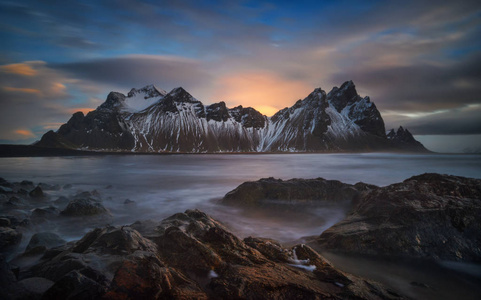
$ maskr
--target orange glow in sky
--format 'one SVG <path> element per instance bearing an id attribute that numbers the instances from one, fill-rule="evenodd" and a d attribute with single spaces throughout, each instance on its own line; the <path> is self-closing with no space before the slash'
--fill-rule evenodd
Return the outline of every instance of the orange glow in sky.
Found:
<path id="1" fill-rule="evenodd" d="M 236 74 L 229 74 L 220 78 L 217 84 L 217 90 L 212 97 L 218 101 L 225 101 L 227 106 L 231 108 L 238 105 L 255 108 L 263 114 L 270 116 L 283 108 L 292 106 L 300 97 L 305 98 L 314 88 L 300 81 L 285 79 L 277 75 L 266 72 L 245 72 Z"/>

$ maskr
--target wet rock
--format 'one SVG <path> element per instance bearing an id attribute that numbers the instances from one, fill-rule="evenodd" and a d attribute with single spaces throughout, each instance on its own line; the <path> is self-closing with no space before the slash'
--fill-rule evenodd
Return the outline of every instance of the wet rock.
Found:
<path id="1" fill-rule="evenodd" d="M 126 205 L 135 204 L 136 202 L 132 200 L 128 199 L 125 199 L 124 203 L 123 201 L 124 205 Z"/>
<path id="2" fill-rule="evenodd" d="M 71 271 L 59 280 L 50 288 L 43 294 L 42 299 L 83 299 L 87 300 L 92 299 L 99 299 L 105 292 L 105 287 L 100 284 L 94 280 L 82 274 L 78 271 Z"/>
<path id="3" fill-rule="evenodd" d="M 279 243 L 273 240 L 265 238 L 248 237 L 243 240 L 249 246 L 257 250 L 265 256 L 270 259 L 279 262 L 289 262 L 289 253 L 284 249 L 282 247 Z"/>
<path id="4" fill-rule="evenodd" d="M 108 211 L 101 203 L 94 199 L 90 198 L 81 198 L 70 201 L 65 209 L 61 211 L 61 214 L 67 216 L 90 216 L 102 214 L 107 214 Z"/>
<path id="5" fill-rule="evenodd" d="M 50 190 L 57 191 L 61 189 L 60 185 L 56 184 L 51 184 L 43 183 L 39 183 L 38 186 L 44 190 Z"/>
<path id="6" fill-rule="evenodd" d="M 24 180 L 21 183 L 20 181 L 20 185 L 24 188 L 33 189 L 34 187 L 34 183 L 32 181 Z"/>
<path id="7" fill-rule="evenodd" d="M 24 287 L 18 283 L 15 274 L 11 270 L 10 266 L 2 255 L 0 255 L 0 299 L 18 299 L 27 294 Z"/>
<path id="8" fill-rule="evenodd" d="M 27 251 L 30 250 L 35 247 L 42 246 L 43 246 L 48 249 L 54 247 L 62 245 L 66 243 L 66 241 L 56 234 L 51 232 L 41 232 L 33 235 L 30 240 L 29 243 L 26 248 Z"/>
<path id="9" fill-rule="evenodd" d="M 283 202 L 293 202 L 298 205 L 305 204 L 314 204 L 317 202 L 331 203 L 340 202 L 350 203 L 359 197 L 361 191 L 363 191 L 376 187 L 374 186 L 361 184 L 353 185 L 347 184 L 334 180 L 326 180 L 321 178 L 313 179 L 292 179 L 287 181 L 271 178 L 264 178 L 254 182 L 245 182 L 232 191 L 226 194 L 222 200 L 222 203 L 246 206 L 255 205 L 274 205 Z"/>
<path id="10" fill-rule="evenodd" d="M 225 226 L 199 210 L 189 210 L 184 213 L 176 214 L 160 222 L 137 222 L 131 226 L 96 228 L 72 245 L 67 245 L 47 251 L 38 264 L 29 269 L 31 276 L 44 278 L 56 282 L 42 295 L 42 299 L 192 299 L 342 299 L 399 299 L 399 296 L 391 294 L 381 286 L 336 270 L 321 256 L 307 246 L 298 245 L 289 250 L 272 240 L 256 238 L 241 240 L 231 233 Z M 150 240 L 134 229 L 134 225 L 146 232 L 153 233 Z"/>
<path id="11" fill-rule="evenodd" d="M 12 224 L 11 223 L 10 219 L 6 218 L 0 217 L 0 227 L 8 227 Z"/>
<path id="12" fill-rule="evenodd" d="M 156 255 L 148 252 L 141 252 L 139 251 L 134 254 L 127 257 L 116 272 L 109 291 L 104 295 L 104 299 L 204 299 L 208 299 L 206 294 L 194 281 L 170 268 L 166 268 Z"/>
<path id="13" fill-rule="evenodd" d="M 59 216 L 59 210 L 52 206 L 48 206 L 50 207 L 42 208 L 35 208 L 32 212 L 30 219 L 33 223 L 37 223 L 37 224 L 48 221 L 55 217 Z"/>
<path id="14" fill-rule="evenodd" d="M 54 205 L 58 206 L 59 207 L 64 207 L 68 204 L 70 200 L 66 197 L 65 196 L 61 196 L 59 197 L 55 200 L 53 201 Z"/>
<path id="15" fill-rule="evenodd" d="M 45 196 L 45 194 L 43 192 L 42 188 L 39 186 L 38 186 L 33 189 L 33 190 L 29 192 L 29 196 L 33 198 L 41 198 Z"/>
<path id="16" fill-rule="evenodd" d="M 3 205 L 10 207 L 23 207 L 27 206 L 27 203 L 22 199 L 18 197 L 14 196 L 13 196 L 9 198 L 9 200 Z"/>
<path id="17" fill-rule="evenodd" d="M 18 282 L 25 290 L 29 295 L 29 299 L 31 299 L 40 298 L 47 290 L 53 286 L 54 282 L 45 278 L 39 277 L 32 277 L 30 278 L 24 279 Z"/>
<path id="18" fill-rule="evenodd" d="M 403 182 L 373 190 L 361 199 L 348 217 L 325 231 L 319 239 L 322 248 L 351 253 L 376 254 L 481 262 L 481 218 L 481 180 L 454 176 L 435 174 L 424 174 L 409 178 Z"/>
<path id="19" fill-rule="evenodd" d="M 63 186 L 63 189 L 71 189 L 72 188 L 72 184 L 67 184 Z"/>
<path id="20" fill-rule="evenodd" d="M 13 189 L 9 187 L 4 186 L 0 186 L 0 193 L 13 193 Z"/>
<path id="21" fill-rule="evenodd" d="M 29 193 L 29 191 L 23 188 L 20 188 L 17 192 L 17 194 L 24 196 L 27 196 Z"/>
<path id="22" fill-rule="evenodd" d="M 157 241 L 161 259 L 169 265 L 185 274 L 194 274 L 200 287 L 208 287 L 217 298 L 228 299 L 240 298 L 247 299 L 311 299 L 320 298 L 343 299 L 352 297 L 365 298 L 396 298 L 379 285 L 371 283 L 381 296 L 374 295 L 372 290 L 364 281 L 336 270 L 311 249 L 309 254 L 315 267 L 323 276 L 285 262 L 282 254 L 278 255 L 280 247 L 271 241 L 252 238 L 246 240 L 257 248 L 252 247 L 229 232 L 224 226 L 198 210 L 190 210 L 182 214 L 177 214 L 163 221 L 158 230 L 163 233 Z M 346 283 L 344 287 L 333 284 L 334 281 Z M 334 274 L 335 278 L 328 277 L 329 274 Z"/>
<path id="23" fill-rule="evenodd" d="M 6 227 L 0 227 L 0 253 L 5 252 L 16 246 L 20 243 L 22 237 L 22 233 L 12 228 Z"/>

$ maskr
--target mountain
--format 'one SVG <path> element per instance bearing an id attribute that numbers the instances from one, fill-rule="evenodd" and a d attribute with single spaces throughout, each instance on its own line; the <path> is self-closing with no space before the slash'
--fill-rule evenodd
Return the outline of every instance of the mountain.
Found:
<path id="1" fill-rule="evenodd" d="M 328 93 L 318 87 L 303 100 L 298 100 L 291 108 L 284 108 L 271 117 L 267 117 L 250 107 L 239 106 L 229 109 L 223 101 L 206 106 L 181 87 L 176 88 L 168 93 L 151 85 L 138 89 L 133 89 L 126 95 L 116 92 L 111 92 L 104 103 L 86 115 L 81 112 L 75 113 L 67 123 L 61 126 L 57 132 L 48 131 L 35 146 L 62 148 L 76 148 L 85 150 L 151 152 L 185 152 L 189 153 L 210 152 L 331 152 L 354 151 L 428 151 L 405 130 L 386 135 L 384 122 L 374 103 L 368 98 L 359 96 L 352 81 L 347 81 L 339 88 L 335 87 Z"/>

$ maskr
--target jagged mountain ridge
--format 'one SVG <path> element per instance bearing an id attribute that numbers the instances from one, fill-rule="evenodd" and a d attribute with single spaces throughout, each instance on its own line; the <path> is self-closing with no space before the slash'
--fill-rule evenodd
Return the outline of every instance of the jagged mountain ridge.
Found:
<path id="1" fill-rule="evenodd" d="M 205 105 L 179 86 L 168 93 L 151 85 L 140 89 L 132 89 L 126 96 L 121 93 L 111 92 L 104 103 L 86 115 L 80 112 L 75 113 L 67 123 L 61 126 L 57 132 L 47 132 L 36 145 L 48 147 L 73 147 L 84 149 L 107 151 L 160 152 L 319 152 L 361 151 L 385 150 L 390 151 L 427 151 L 427 149 L 403 147 L 403 142 L 411 143 L 410 138 L 398 139 L 391 139 L 386 136 L 384 122 L 374 103 L 368 98 L 359 96 L 352 81 L 347 81 L 339 88 L 335 87 L 327 94 L 321 88 L 317 88 L 303 100 L 298 100 L 292 107 L 283 109 L 271 117 L 266 117 L 253 108 L 239 106 L 229 109 L 224 102 Z"/>

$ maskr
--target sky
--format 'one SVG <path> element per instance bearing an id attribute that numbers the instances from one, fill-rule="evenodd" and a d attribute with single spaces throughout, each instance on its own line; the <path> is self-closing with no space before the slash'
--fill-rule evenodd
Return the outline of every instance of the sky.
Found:
<path id="1" fill-rule="evenodd" d="M 0 143 L 27 144 L 39 139 L 49 129 L 57 130 L 76 111 L 89 112 L 102 103 L 110 91 L 126 92 L 150 84 L 168 91 L 180 85 L 205 104 L 223 101 L 230 107 L 240 105 L 253 107 L 267 115 L 292 105 L 318 87 L 328 91 L 348 80 L 353 80 L 360 95 L 370 97 L 380 111 L 388 129 L 404 126 L 431 150 L 445 152 L 481 151 L 481 2 L 477 1 L 336 1 L 332 0 L 302 1 L 134 1 L 130 0 L 110 1 L 0 1 Z"/>

